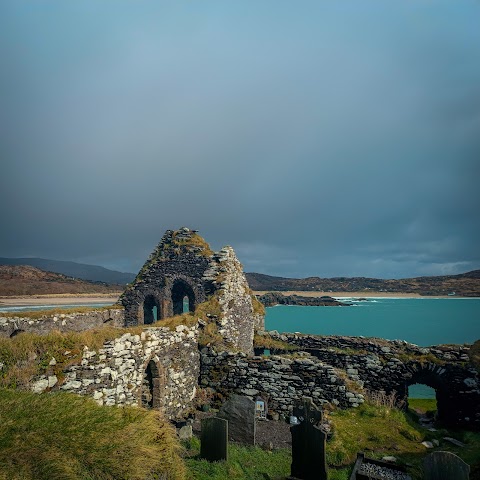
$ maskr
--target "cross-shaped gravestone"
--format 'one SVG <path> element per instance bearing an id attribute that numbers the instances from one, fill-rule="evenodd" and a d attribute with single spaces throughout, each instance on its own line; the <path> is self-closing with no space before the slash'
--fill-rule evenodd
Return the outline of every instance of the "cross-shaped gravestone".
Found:
<path id="1" fill-rule="evenodd" d="M 291 477 L 304 480 L 327 480 L 325 451 L 326 433 L 318 427 L 323 417 L 322 412 L 313 402 L 311 398 L 304 397 L 301 404 L 294 407 L 293 414 L 301 423 L 290 428 L 292 437 L 292 454 Z"/>
<path id="2" fill-rule="evenodd" d="M 228 421 L 214 417 L 202 419 L 201 426 L 201 442 L 200 457 L 212 462 L 214 461 L 227 460 L 228 454 Z"/>
<path id="3" fill-rule="evenodd" d="M 425 480 L 468 480 L 469 478 L 470 466 L 464 462 L 461 458 L 451 452 L 443 451 L 436 451 L 429 455 L 424 460 L 424 476 Z"/>

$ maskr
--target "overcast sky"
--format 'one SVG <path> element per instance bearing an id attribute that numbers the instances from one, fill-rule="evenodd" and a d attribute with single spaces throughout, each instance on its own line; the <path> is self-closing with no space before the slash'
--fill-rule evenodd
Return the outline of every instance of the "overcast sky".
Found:
<path id="1" fill-rule="evenodd" d="M 480 268 L 480 2 L 476 0 L 435 1 L 427 0 L 236 1 L 155 1 L 87 0 L 68 2 L 2 0 L 0 4 L 0 256 L 34 256 L 91 263 L 125 271 L 137 271 L 167 228 L 195 227 L 215 249 L 232 244 L 246 270 L 285 276 L 370 276 L 388 278 L 456 273 Z"/>

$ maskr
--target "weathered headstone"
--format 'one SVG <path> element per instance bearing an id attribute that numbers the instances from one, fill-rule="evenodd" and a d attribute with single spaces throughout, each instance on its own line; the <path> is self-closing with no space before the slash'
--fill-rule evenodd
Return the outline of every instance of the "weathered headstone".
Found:
<path id="1" fill-rule="evenodd" d="M 291 476 L 294 478 L 306 480 L 327 480 L 325 451 L 326 433 L 317 426 L 322 420 L 322 412 L 313 402 L 311 398 L 306 397 L 302 399 L 302 404 L 294 407 L 293 411 L 293 415 L 297 417 L 300 423 L 291 427 L 290 429 L 292 437 L 292 453 Z"/>
<path id="2" fill-rule="evenodd" d="M 201 420 L 201 442 L 200 457 L 212 462 L 214 461 L 227 460 L 228 454 L 228 422 L 222 418 L 212 417 Z"/>
<path id="3" fill-rule="evenodd" d="M 424 460 L 424 480 L 468 480 L 469 478 L 470 466 L 464 462 L 461 458 L 451 452 L 443 451 L 437 451 L 427 456 Z"/>
<path id="4" fill-rule="evenodd" d="M 255 402 L 247 397 L 234 394 L 230 398 L 221 408 L 217 416 L 228 421 L 229 440 L 243 444 L 254 445 L 255 441 L 256 426 L 255 419 Z"/>

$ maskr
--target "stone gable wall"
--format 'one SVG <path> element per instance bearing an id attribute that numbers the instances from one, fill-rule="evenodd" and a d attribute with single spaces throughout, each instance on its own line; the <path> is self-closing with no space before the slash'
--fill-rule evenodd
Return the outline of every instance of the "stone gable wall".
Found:
<path id="1" fill-rule="evenodd" d="M 219 332 L 226 341 L 237 349 L 248 354 L 253 354 L 253 344 L 255 317 L 253 309 L 252 300 L 248 284 L 241 265 L 235 254 L 234 250 L 230 247 L 224 247 L 214 258 L 214 262 L 209 272 L 209 275 L 216 274 L 218 289 L 217 294 L 217 298 L 221 308 L 221 314 L 218 320 L 219 326 Z"/>

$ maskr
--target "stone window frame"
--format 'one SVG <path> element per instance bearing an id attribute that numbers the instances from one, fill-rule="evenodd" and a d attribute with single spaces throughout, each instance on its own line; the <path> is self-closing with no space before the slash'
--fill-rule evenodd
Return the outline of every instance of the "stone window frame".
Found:
<path id="1" fill-rule="evenodd" d="M 142 365 L 141 371 L 144 376 L 152 361 L 158 374 L 155 376 L 152 370 L 152 409 L 164 411 L 166 404 L 167 376 L 167 369 L 161 362 L 157 355 L 152 355 Z M 142 406 L 142 402 L 143 386 L 142 386 L 137 397 L 137 402 L 140 407 Z"/>

